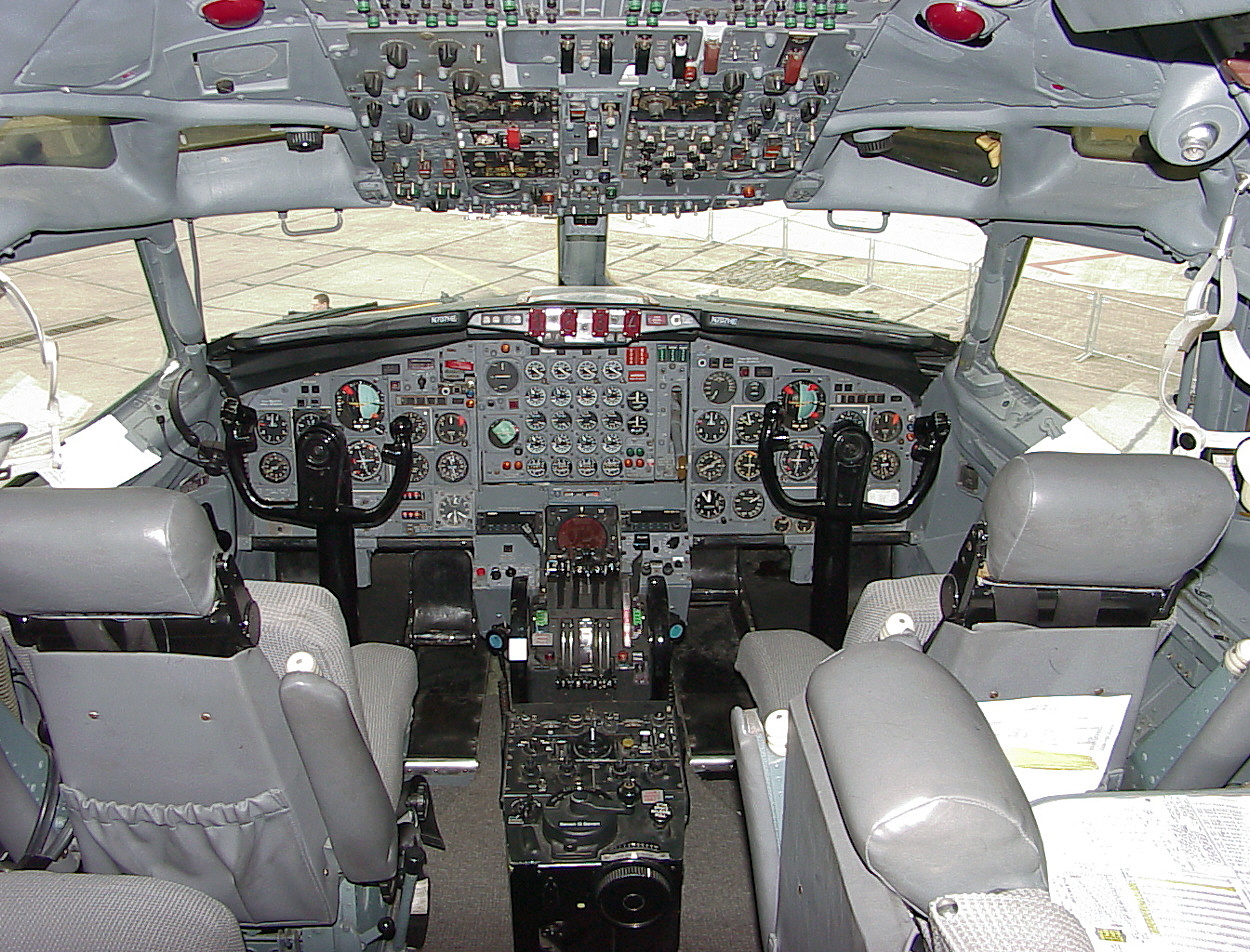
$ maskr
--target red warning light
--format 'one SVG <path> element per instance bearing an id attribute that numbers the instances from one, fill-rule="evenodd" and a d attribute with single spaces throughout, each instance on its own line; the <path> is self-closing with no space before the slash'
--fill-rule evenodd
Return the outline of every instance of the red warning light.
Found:
<path id="1" fill-rule="evenodd" d="M 248 27 L 256 23 L 263 14 L 266 0 L 209 0 L 200 7 L 200 14 L 213 26 L 223 29 L 236 29 Z"/>
<path id="2" fill-rule="evenodd" d="M 926 7 L 923 15 L 925 23 L 933 33 L 943 39 L 958 43 L 970 43 L 982 37 L 987 27 L 986 19 L 976 9 L 963 2 L 935 2 Z"/>

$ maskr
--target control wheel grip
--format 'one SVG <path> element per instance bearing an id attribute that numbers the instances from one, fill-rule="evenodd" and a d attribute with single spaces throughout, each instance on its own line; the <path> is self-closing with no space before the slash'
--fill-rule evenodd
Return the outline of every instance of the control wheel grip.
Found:
<path id="1" fill-rule="evenodd" d="M 674 901 L 674 888 L 668 874 L 658 866 L 640 862 L 627 862 L 611 867 L 605 871 L 594 889 L 596 902 L 602 915 L 612 924 L 622 928 L 639 929 L 654 923 L 671 909 Z"/>

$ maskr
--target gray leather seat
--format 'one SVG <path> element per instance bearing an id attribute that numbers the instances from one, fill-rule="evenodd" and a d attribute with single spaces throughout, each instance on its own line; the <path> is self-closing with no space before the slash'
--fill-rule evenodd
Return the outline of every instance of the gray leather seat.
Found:
<path id="1" fill-rule="evenodd" d="M 908 650 L 931 668 L 935 660 L 969 701 L 1065 694 L 1128 694 L 1132 700 L 1112 758 L 1112 771 L 1123 766 L 1152 657 L 1167 630 L 1147 621 L 1155 610 L 1166 611 L 1173 588 L 1212 551 L 1233 515 L 1233 493 L 1225 478 L 1206 462 L 1178 457 L 1035 454 L 1011 460 L 996 476 L 985 499 L 983 536 L 974 560 L 961 566 L 970 582 L 957 596 L 947 575 L 888 580 L 868 586 L 850 622 L 844 656 L 861 651 Z M 761 933 L 765 948 L 828 947 L 819 929 L 845 928 L 869 949 L 902 949 L 914 932 L 914 917 L 927 907 L 918 894 L 899 901 L 895 884 L 883 888 L 879 872 L 856 860 L 831 789 L 826 758 L 864 752 L 855 773 L 885 803 L 890 787 L 884 757 L 905 750 L 895 781 L 904 782 L 908 762 L 926 756 L 924 749 L 892 730 L 888 746 L 874 730 L 873 718 L 814 699 L 813 690 L 832 663 L 827 646 L 801 631 L 777 630 L 750 632 L 740 646 L 737 667 L 747 681 L 758 709 L 732 712 L 739 775 L 750 842 Z M 817 915 L 819 930 L 793 888 L 796 875 L 818 868 L 847 904 L 840 924 Z M 896 728 L 923 687 L 902 678 L 869 708 Z M 988 605 L 1004 604 L 1013 620 L 961 625 L 944 619 L 976 600 Z M 770 749 L 764 724 L 775 710 L 789 711 L 786 751 Z M 896 611 L 910 616 L 910 649 L 899 644 L 885 620 Z M 984 755 L 1002 757 L 992 737 Z M 824 717 L 825 735 L 817 735 L 814 718 Z M 928 741 L 946 750 L 941 733 Z M 812 828 L 829 832 L 813 841 Z M 884 637 L 896 647 L 876 648 Z"/>
<path id="2" fill-rule="evenodd" d="M 125 488 L 112 490 L 6 490 L 0 493 L 0 607 L 11 621 L 40 701 L 58 760 L 64 794 L 86 872 L 150 876 L 194 887 L 221 902 L 245 925 L 314 927 L 340 919 L 340 879 L 359 885 L 353 919 L 368 924 L 394 912 L 404 900 L 371 884 L 396 882 L 403 765 L 416 681 L 416 657 L 408 648 L 374 643 L 350 647 L 337 602 L 316 586 L 237 580 L 203 509 L 186 496 L 156 488 Z"/>

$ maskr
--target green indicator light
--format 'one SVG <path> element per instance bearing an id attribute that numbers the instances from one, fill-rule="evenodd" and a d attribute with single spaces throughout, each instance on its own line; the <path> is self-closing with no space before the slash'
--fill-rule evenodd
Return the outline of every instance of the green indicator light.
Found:
<path id="1" fill-rule="evenodd" d="M 448 12 L 446 15 L 446 26 L 458 26 L 458 15 L 454 12 Z"/>
<path id="2" fill-rule="evenodd" d="M 548 611 L 544 609 L 545 610 L 536 610 L 534 617 L 534 622 L 536 627 L 540 628 L 547 627 L 549 619 Z"/>
<path id="3" fill-rule="evenodd" d="M 358 13 L 368 13 L 370 9 L 370 4 L 369 0 L 358 0 L 356 7 Z"/>
<path id="4" fill-rule="evenodd" d="M 366 22 L 367 28 L 378 28 L 380 25 L 380 19 L 378 15 L 372 13 L 368 15 Z"/>
<path id="5" fill-rule="evenodd" d="M 758 26 L 758 17 L 753 14 L 748 14 L 745 18 L 745 26 L 748 28 L 754 28 Z"/>
<path id="6" fill-rule="evenodd" d="M 618 186 L 609 186 L 605 191 L 606 197 L 610 200 L 615 200 L 618 196 Z"/>
<path id="7" fill-rule="evenodd" d="M 492 11 L 486 14 L 485 22 L 487 26 L 492 28 L 497 26 L 498 22 L 498 15 Z"/>
<path id="8" fill-rule="evenodd" d="M 639 16 L 635 13 L 629 13 L 626 17 L 626 25 L 630 27 L 636 27 L 639 23 Z"/>
<path id="9" fill-rule="evenodd" d="M 836 29 L 836 19 L 833 17 L 827 17 L 824 21 L 824 30 L 830 31 Z"/>
<path id="10" fill-rule="evenodd" d="M 663 0 L 651 0 L 649 7 L 649 13 L 658 15 L 663 12 Z"/>
<path id="11" fill-rule="evenodd" d="M 804 28 L 810 30 L 816 28 L 817 25 L 816 16 L 807 16 L 804 21 Z"/>
<path id="12" fill-rule="evenodd" d="M 640 12 L 642 9 L 642 0 L 628 0 L 627 9 L 628 12 Z"/>
<path id="13" fill-rule="evenodd" d="M 828 13 L 828 4 L 819 2 L 815 4 L 814 11 L 817 16 L 826 16 Z"/>
<path id="14" fill-rule="evenodd" d="M 426 24 L 427 28 L 434 28 L 438 26 L 438 14 L 431 13 L 426 15 Z"/>
<path id="15" fill-rule="evenodd" d="M 807 5 L 806 0 L 795 0 L 793 7 L 793 13 L 801 15 L 807 13 Z"/>
<path id="16" fill-rule="evenodd" d="M 505 26 L 518 26 L 518 17 L 516 13 L 507 13 L 505 17 Z"/>
<path id="17" fill-rule="evenodd" d="M 785 27 L 790 29 L 797 28 L 797 17 L 789 13 L 785 18 L 784 23 Z"/>
<path id="18" fill-rule="evenodd" d="M 647 17 L 646 22 L 647 26 L 652 27 L 659 27 L 659 17 L 653 15 Z"/>
<path id="19" fill-rule="evenodd" d="M 834 13 L 838 15 L 845 15 L 848 11 L 848 6 L 846 2 L 835 2 L 834 7 Z"/>
<path id="20" fill-rule="evenodd" d="M 641 627 L 643 620 L 643 615 L 640 609 L 636 608 L 632 610 L 632 622 L 634 627 Z"/>
<path id="21" fill-rule="evenodd" d="M 505 13 L 511 12 L 515 12 L 518 8 L 517 0 L 503 0 L 502 8 Z"/>

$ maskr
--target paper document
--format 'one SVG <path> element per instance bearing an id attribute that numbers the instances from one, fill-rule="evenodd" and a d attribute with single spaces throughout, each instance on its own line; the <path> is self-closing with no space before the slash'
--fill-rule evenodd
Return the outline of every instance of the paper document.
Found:
<path id="1" fill-rule="evenodd" d="M 1153 795 L 1103 796 L 1046 801 L 1034 808 L 1045 846 L 1052 899 L 1070 910 L 1084 925 L 1096 950 L 1103 952 L 1156 952 L 1163 949 L 1205 952 L 1250 949 L 1250 795 Z"/>
<path id="2" fill-rule="evenodd" d="M 1013 768 L 1029 800 L 1034 801 L 1047 797 L 1087 792 L 1097 789 L 1102 783 L 1130 701 L 1130 695 L 1101 696 L 1081 695 L 982 701 L 980 706 Z"/>
<path id="3" fill-rule="evenodd" d="M 22 373 L 9 377 L 4 384 L 4 392 L 0 394 L 0 422 L 21 422 L 27 426 L 27 435 L 15 445 L 8 458 L 10 463 L 26 458 L 47 455 L 50 451 L 51 416 L 47 407 L 47 387 L 28 374 Z M 87 400 L 62 390 L 58 395 L 62 430 L 69 428 L 85 417 L 91 405 Z"/>
<path id="4" fill-rule="evenodd" d="M 107 415 L 66 439 L 62 448 L 62 465 L 58 470 L 49 465 L 39 470 L 40 475 L 52 486 L 59 488 L 106 488 L 118 486 L 159 462 L 160 456 L 150 450 L 141 450 L 130 442 L 125 428 L 113 415 Z"/>

